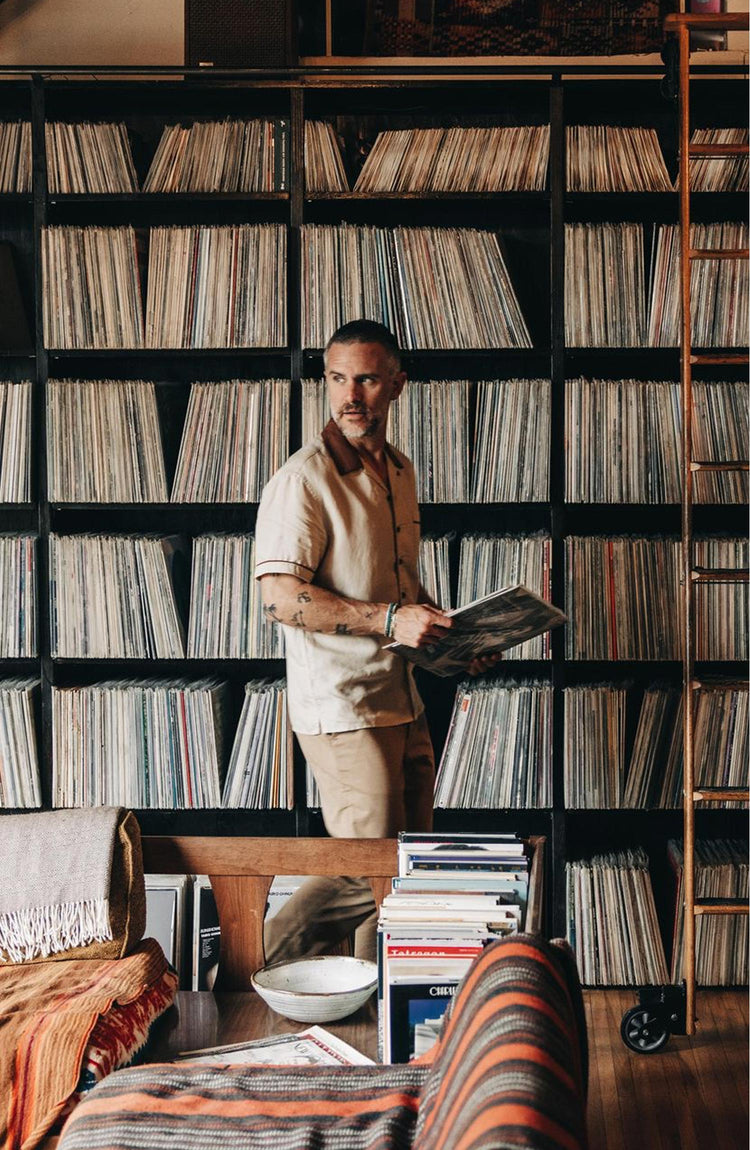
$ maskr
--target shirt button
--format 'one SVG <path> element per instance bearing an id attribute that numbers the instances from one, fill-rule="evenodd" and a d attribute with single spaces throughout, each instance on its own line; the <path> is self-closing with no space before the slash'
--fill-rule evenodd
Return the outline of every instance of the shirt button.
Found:
<path id="1" fill-rule="evenodd" d="M 396 532 L 400 534 L 401 528 L 400 526 L 396 526 Z"/>
<path id="2" fill-rule="evenodd" d="M 406 599 L 407 595 L 405 591 L 402 591 L 401 593 L 401 597 L 402 599 Z"/>

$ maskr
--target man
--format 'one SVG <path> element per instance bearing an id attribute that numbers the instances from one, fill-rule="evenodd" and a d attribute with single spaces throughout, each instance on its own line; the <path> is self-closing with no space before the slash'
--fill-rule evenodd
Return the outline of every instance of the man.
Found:
<path id="1" fill-rule="evenodd" d="M 435 758 L 410 663 L 384 649 L 391 639 L 415 647 L 440 640 L 453 621 L 431 603 L 418 580 L 419 514 L 411 463 L 385 441 L 389 406 L 400 395 L 406 380 L 395 339 L 385 326 L 361 319 L 340 328 L 330 339 L 323 357 L 332 418 L 320 436 L 292 456 L 264 488 L 256 525 L 256 565 L 266 617 L 285 626 L 289 712 L 292 725 L 319 787 L 324 822 L 331 837 L 394 837 L 399 830 L 431 830 Z M 364 879 L 310 879 L 266 927 L 266 955 L 269 962 L 321 951 L 363 922 L 355 937 L 355 954 L 374 958 L 376 921 L 370 888 Z"/>

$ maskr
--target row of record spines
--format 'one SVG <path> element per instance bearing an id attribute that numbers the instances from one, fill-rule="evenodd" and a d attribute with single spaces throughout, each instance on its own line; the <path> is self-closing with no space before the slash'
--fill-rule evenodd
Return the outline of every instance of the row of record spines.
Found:
<path id="1" fill-rule="evenodd" d="M 254 809 L 293 807 L 291 732 L 287 720 L 283 680 L 254 680 L 245 684 L 245 700 L 234 738 L 221 803 L 218 799 L 222 770 L 221 685 L 215 681 L 126 682 L 53 689 L 55 805 L 94 805 L 111 802 L 160 807 L 171 797 L 179 806 L 230 806 Z M 435 785 L 435 807 L 450 809 L 520 809 L 551 806 L 551 684 L 532 679 L 459 683 Z M 33 701 L 39 680 L 12 680 L 0 684 L 0 807 L 39 806 L 40 800 Z M 741 775 L 747 758 L 747 693 L 729 690 L 705 692 L 698 708 L 698 778 L 705 768 L 709 785 L 728 781 L 714 776 L 727 765 Z M 616 801 L 600 802 L 609 747 L 596 739 L 581 751 L 593 764 L 576 796 L 569 794 L 571 726 L 588 707 L 588 723 L 598 729 L 597 695 L 614 689 L 601 685 L 565 689 L 565 809 L 618 808 Z M 675 760 L 681 751 L 675 725 L 660 731 L 651 715 L 635 734 L 658 771 L 665 735 L 671 743 L 670 756 Z M 108 781 L 109 749 L 115 744 L 128 761 L 126 771 Z M 194 700 L 212 703 L 191 719 L 196 730 L 189 739 L 184 733 L 184 711 Z M 677 689 L 647 688 L 641 713 L 642 719 L 649 695 L 666 697 L 676 713 Z M 162 727 L 146 712 L 155 698 L 170 712 Z M 86 757 L 94 747 L 104 747 L 100 766 Z M 170 776 L 174 768 L 192 779 L 192 787 Z M 309 807 L 320 805 L 314 786 L 306 795 Z M 148 776 L 157 770 L 163 773 L 154 791 Z M 72 723 L 72 742 L 65 735 L 66 720 Z M 679 763 L 671 781 L 680 788 Z M 628 804 L 638 809 L 651 809 L 647 802 Z M 203 801 L 190 802 L 190 793 L 204 795 Z"/>
<path id="2" fill-rule="evenodd" d="M 543 502 L 549 498 L 550 380 L 411 380 L 390 413 L 388 439 L 414 461 L 419 502 Z M 579 379 L 565 381 L 565 497 L 568 502 L 677 503 L 681 495 L 681 386 L 673 382 Z M 48 495 L 52 502 L 168 502 L 169 496 L 155 383 L 135 380 L 50 380 L 47 389 L 47 441 Z M 192 382 L 171 493 L 173 502 L 253 502 L 289 453 L 289 380 Z M 748 385 L 746 381 L 694 382 L 693 456 L 708 460 L 741 459 L 746 452 L 748 433 Z M 0 502 L 28 502 L 31 489 L 31 386 L 29 382 L 0 383 Z M 696 476 L 697 502 L 747 502 L 747 475 L 740 472 Z M 302 442 L 309 442 L 326 423 L 330 411 L 325 381 L 302 380 Z M 472 386 L 477 394 L 472 444 L 469 431 Z"/>
<path id="3" fill-rule="evenodd" d="M 112 658 L 114 636 L 129 644 L 133 635 L 142 637 L 123 658 L 182 657 L 182 606 L 176 598 L 175 577 L 183 584 L 190 566 L 184 536 L 90 535 L 50 535 L 50 599 L 54 653 L 63 657 Z M 568 536 L 563 540 L 565 555 L 566 657 L 570 660 L 678 660 L 682 654 L 682 632 L 679 599 L 680 542 L 677 538 L 616 536 Z M 280 655 L 278 642 L 259 620 L 261 605 L 253 574 L 253 535 L 197 536 L 191 571 L 188 657 L 268 658 Z M 552 540 L 543 533 L 521 536 L 468 533 L 460 538 L 457 607 L 505 586 L 522 583 L 545 598 L 551 599 Z M 36 538 L 29 535 L 0 535 L 0 587 L 5 587 L 0 618 L 0 658 L 35 657 L 38 648 Z M 705 660 L 744 660 L 747 656 L 748 590 L 744 583 L 698 587 L 695 657 Z M 741 568 L 748 566 L 746 539 L 707 536 L 694 540 L 697 567 Z M 447 537 L 427 535 L 423 542 L 420 572 L 433 596 L 443 601 L 450 579 Z M 535 638 L 505 654 L 513 658 L 550 658 L 551 648 L 548 635 Z M 232 626 L 238 615 L 233 572 L 240 573 L 248 625 Z M 227 590 L 212 600 L 207 589 L 218 586 Z M 203 645 L 206 634 L 217 636 L 215 648 Z"/>
<path id="4" fill-rule="evenodd" d="M 666 854 L 674 876 L 668 910 L 670 920 L 665 926 L 671 952 L 671 968 L 668 964 L 651 885 L 648 856 L 642 848 L 609 852 L 566 864 L 567 937 L 573 947 L 584 986 L 679 984 L 683 977 L 682 842 L 669 839 Z M 696 977 L 700 986 L 742 985 L 748 982 L 748 920 L 746 916 L 701 916 L 696 925 Z M 747 840 L 701 839 L 696 839 L 696 897 L 747 897 L 748 885 Z"/>
<path id="5" fill-rule="evenodd" d="M 42 799 L 39 771 L 36 725 L 37 702 L 40 684 L 40 679 L 20 678 L 0 680 L 0 809 L 41 807 Z"/>
<path id="6" fill-rule="evenodd" d="M 286 228 L 280 224 L 151 227 L 146 280 L 146 311 L 142 306 L 135 230 L 131 227 L 46 227 L 42 234 L 43 313 L 45 346 L 64 349 L 285 347 L 287 339 Z M 532 340 L 505 263 L 500 235 L 467 227 L 415 228 L 309 224 L 302 226 L 300 298 L 303 347 L 319 348 L 340 324 L 364 316 L 389 325 L 404 349 L 455 349 L 532 348 Z M 654 224 L 653 256 L 646 274 L 643 224 L 565 224 L 565 340 L 568 347 L 677 347 L 679 334 L 678 226 Z M 747 338 L 744 320 L 749 287 L 746 260 L 704 260 L 693 265 L 693 343 L 697 346 L 744 346 Z M 699 248 L 742 248 L 748 245 L 746 224 L 693 224 L 692 244 Z"/>
<path id="7" fill-rule="evenodd" d="M 680 255 L 680 226 L 660 223 L 652 226 L 651 260 L 646 268 L 645 229 L 641 223 L 565 224 L 564 334 L 566 347 L 673 347 L 679 345 L 680 317 L 679 263 Z M 691 329 L 693 346 L 701 347 L 747 346 L 748 267 L 746 259 L 694 260 L 691 270 Z M 741 250 L 748 246 L 748 227 L 743 223 L 691 224 L 691 248 Z"/>
<path id="8" fill-rule="evenodd" d="M 52 806 L 57 807 L 124 805 L 142 809 L 215 809 L 223 807 L 291 807 L 291 730 L 287 721 L 285 681 L 254 680 L 246 684 L 244 705 L 233 737 L 227 770 L 224 775 L 224 748 L 227 737 L 227 685 L 215 680 L 174 682 L 112 682 L 72 688 L 52 688 Z"/>
<path id="9" fill-rule="evenodd" d="M 740 915 L 702 915 L 696 919 L 696 979 L 699 985 L 735 985 L 748 983 L 748 916 Z M 747 841 L 734 839 L 697 839 L 695 843 L 695 898 L 748 898 L 749 867 Z M 671 974 L 672 982 L 679 982 L 683 974 L 684 916 L 676 913 Z M 681 907 L 683 897 L 683 844 L 681 840 L 668 840 L 668 858 L 676 876 L 676 906 Z"/>
<path id="10" fill-rule="evenodd" d="M 649 872 L 649 859 L 642 847 L 598 855 L 589 860 L 566 863 L 567 937 L 574 951 L 581 980 L 584 985 L 664 985 L 668 980 L 668 972 Z"/>
<path id="11" fill-rule="evenodd" d="M 545 188 L 549 153 L 549 125 L 505 127 L 412 128 L 379 132 L 353 185 L 355 191 L 539 191 Z M 224 192 L 285 191 L 289 183 L 288 121 L 227 119 L 166 125 L 142 187 L 144 192 Z M 654 128 L 598 125 L 569 125 L 566 129 L 566 189 L 570 191 L 672 191 L 673 187 Z M 44 125 L 49 192 L 100 193 L 135 193 L 139 188 L 126 123 L 48 122 Z M 330 121 L 305 121 L 304 157 L 307 191 L 347 192 L 350 185 L 344 165 L 342 143 Z M 32 145 L 29 121 L 0 122 L 0 192 L 29 192 L 31 188 Z M 703 157 L 692 164 L 691 188 L 704 191 L 747 191 L 747 157 Z M 692 143 L 746 143 L 746 129 L 695 129 Z"/>
<path id="12" fill-rule="evenodd" d="M 681 809 L 683 784 L 683 692 L 675 686 L 649 685 L 641 694 L 626 684 L 599 683 L 564 688 L 564 804 L 566 809 Z M 748 691 L 743 689 L 712 687 L 694 694 L 694 747 L 696 783 L 700 787 L 746 787 L 748 754 Z M 747 805 L 727 800 L 721 805 L 732 808 Z"/>

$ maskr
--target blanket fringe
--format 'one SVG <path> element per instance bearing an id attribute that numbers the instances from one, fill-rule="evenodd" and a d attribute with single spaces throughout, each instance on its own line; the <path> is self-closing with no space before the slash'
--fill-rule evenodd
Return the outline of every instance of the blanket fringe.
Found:
<path id="1" fill-rule="evenodd" d="M 21 909 L 0 915 L 0 961 L 17 963 L 51 955 L 91 943 L 109 940 L 113 938 L 109 915 L 109 903 L 106 897 Z"/>

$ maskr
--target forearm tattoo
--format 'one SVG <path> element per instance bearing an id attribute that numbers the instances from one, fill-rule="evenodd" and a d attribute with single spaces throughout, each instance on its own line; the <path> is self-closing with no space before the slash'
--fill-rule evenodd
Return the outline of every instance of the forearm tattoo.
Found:
<path id="1" fill-rule="evenodd" d="M 308 603 L 312 602 L 312 598 L 310 594 L 305 591 L 301 591 L 297 596 L 297 602 L 302 603 Z"/>
<path id="2" fill-rule="evenodd" d="M 347 624 L 343 623 L 337 623 L 335 626 L 335 634 L 340 634 L 347 635 L 351 633 L 349 628 Z"/>

